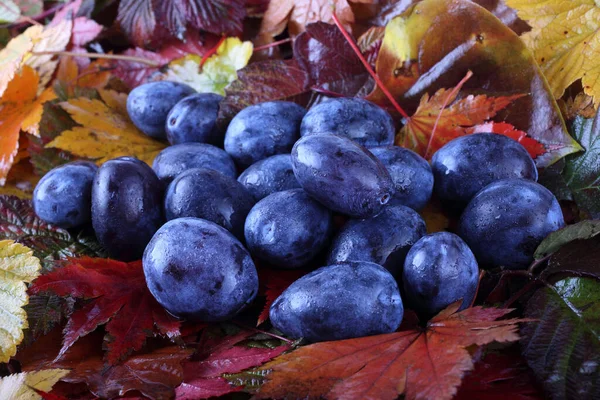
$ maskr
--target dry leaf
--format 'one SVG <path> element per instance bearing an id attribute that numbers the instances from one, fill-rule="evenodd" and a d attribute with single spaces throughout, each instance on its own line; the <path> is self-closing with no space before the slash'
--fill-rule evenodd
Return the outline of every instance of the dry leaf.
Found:
<path id="1" fill-rule="evenodd" d="M 15 400 L 42 400 L 42 396 L 36 391 L 50 392 L 53 386 L 62 378 L 69 374 L 70 371 L 65 369 L 49 369 L 32 372 L 26 372 L 10 375 L 0 379 L 0 399 Z"/>
<path id="2" fill-rule="evenodd" d="M 521 37 L 533 52 L 556 98 L 560 98 L 567 87 L 577 80 L 581 78 L 584 92 L 593 97 L 596 106 L 600 105 L 600 2 L 596 0 L 573 0 L 569 1 L 555 0 L 507 0 L 507 4 L 517 10 L 519 17 L 526 20 L 533 29 Z"/>
<path id="3" fill-rule="evenodd" d="M 153 139 L 145 135 L 134 126 L 127 115 L 125 103 L 127 95 L 109 90 L 99 90 L 100 95 L 103 101 L 85 98 L 77 98 L 61 103 L 62 108 L 68 112 L 75 122 L 81 125 L 63 133 L 55 139 L 46 145 L 46 147 L 57 148 L 68 151 L 78 156 L 92 159 L 101 164 L 110 159 L 122 156 L 134 156 L 151 165 L 157 154 L 166 147 L 164 143 Z"/>

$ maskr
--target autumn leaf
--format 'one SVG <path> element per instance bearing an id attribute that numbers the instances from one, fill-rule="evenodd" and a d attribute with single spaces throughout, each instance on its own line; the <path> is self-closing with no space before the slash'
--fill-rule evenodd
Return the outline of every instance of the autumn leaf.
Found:
<path id="1" fill-rule="evenodd" d="M 259 282 L 266 298 L 265 304 L 263 310 L 258 318 L 257 325 L 260 325 L 269 319 L 269 311 L 272 304 L 290 285 L 302 276 L 306 274 L 306 271 L 298 270 L 275 270 L 261 268 L 263 269 L 259 269 Z"/>
<path id="2" fill-rule="evenodd" d="M 451 140 L 469 133 L 467 129 L 491 119 L 501 110 L 508 106 L 515 100 L 524 96 L 520 94 L 500 97 L 489 97 L 485 95 L 471 95 L 456 101 L 458 95 L 464 80 L 451 91 L 440 89 L 432 96 L 424 94 L 416 111 L 403 127 L 396 138 L 396 144 L 410 149 L 429 159 L 438 149 Z M 445 104 L 451 104 L 445 108 Z"/>
<path id="3" fill-rule="evenodd" d="M 492 121 L 474 126 L 473 128 L 468 130 L 468 134 L 475 133 L 495 133 L 507 136 L 521 144 L 528 152 L 531 157 L 535 159 L 539 156 L 543 155 L 546 151 L 545 147 L 541 143 L 527 135 L 527 133 L 516 129 L 513 125 L 505 122 L 495 122 Z"/>
<path id="4" fill-rule="evenodd" d="M 203 59 L 198 56 L 192 55 L 180 60 L 176 60 L 170 63 L 168 72 L 164 75 L 164 80 L 179 82 L 187 84 L 192 87 L 197 91 L 203 93 L 216 93 L 221 95 L 225 94 L 224 89 L 237 78 L 237 71 L 245 66 L 248 62 L 252 54 L 253 47 L 251 42 L 243 42 L 236 38 L 228 38 L 219 45 L 215 54 L 211 56 L 202 64 Z"/>
<path id="5" fill-rule="evenodd" d="M 42 115 L 43 103 L 54 98 L 54 93 L 50 90 L 45 90 L 38 98 L 37 93 L 38 74 L 31 68 L 25 65 L 19 74 L 15 75 L 14 79 L 10 82 L 0 100 L 0 125 L 2 125 L 2 134 L 0 138 L 0 185 L 4 185 L 9 171 L 13 163 L 18 150 L 20 130 L 26 131 L 34 135 L 39 134 L 39 123 Z"/>
<path id="6" fill-rule="evenodd" d="M 55 92 L 60 99 L 70 99 L 76 97 L 87 97 L 86 94 L 90 93 L 89 89 L 103 89 L 108 83 L 111 76 L 109 72 L 112 66 L 109 60 L 101 59 L 91 63 L 82 68 L 77 63 L 74 57 L 65 57 L 60 60 L 57 70 L 54 85 Z"/>
<path id="7" fill-rule="evenodd" d="M 13 195 L 23 199 L 31 199 L 33 191 L 40 177 L 34 173 L 34 170 L 28 158 L 24 158 L 12 166 L 7 178 L 4 186 L 0 187 L 0 195 Z"/>
<path id="8" fill-rule="evenodd" d="M 517 329 L 519 320 L 513 319 L 496 321 L 512 311 L 504 309 L 473 307 L 457 313 L 460 303 L 455 303 L 428 322 L 427 328 L 332 342 L 324 342 L 302 347 L 263 366 L 260 370 L 272 370 L 258 393 L 258 398 L 297 398 L 316 399 L 320 398 L 351 399 L 394 399 L 403 393 L 407 399 L 450 399 L 455 395 L 465 372 L 473 368 L 472 357 L 465 348 L 474 345 L 480 346 L 493 342 L 510 342 L 518 340 Z"/>
<path id="9" fill-rule="evenodd" d="M 1 240 L 0 245 L 0 269 L 2 273 L 0 280 L 0 362 L 8 362 L 10 358 L 16 354 L 16 347 L 23 339 L 23 329 L 28 328 L 26 312 L 22 309 L 29 301 L 26 284 L 36 279 L 41 268 L 39 260 L 35 257 L 30 249 L 22 245 L 9 240 Z"/>
<path id="10" fill-rule="evenodd" d="M 222 395 L 241 390 L 241 388 L 229 384 L 221 375 L 237 373 L 243 370 L 263 364 L 290 349 L 290 345 L 281 345 L 273 348 L 267 347 L 253 347 L 238 345 L 255 333 L 249 330 L 242 330 L 236 334 L 222 337 L 212 340 L 204 338 L 208 335 L 206 330 L 201 339 L 199 348 L 202 354 L 194 360 L 186 361 L 184 365 L 184 381 L 176 390 L 176 399 L 199 399 Z"/>
<path id="11" fill-rule="evenodd" d="M 35 294 L 50 292 L 60 296 L 70 296 L 82 299 L 92 299 L 80 309 L 74 312 L 70 317 L 64 332 L 63 346 L 59 354 L 59 359 L 81 337 L 93 332 L 99 325 L 106 324 L 106 359 L 111 364 L 117 363 L 131 352 L 141 349 L 148 335 L 155 333 L 171 338 L 178 336 L 180 323 L 168 314 L 156 301 L 147 288 L 142 268 L 141 261 L 127 263 L 106 259 L 81 258 L 68 260 L 66 265 L 40 277 L 30 288 L 30 293 Z"/>
<path id="12" fill-rule="evenodd" d="M 0 3 L 0 22 L 5 23 L 11 23 L 16 21 L 21 17 L 21 12 L 18 5 L 11 0 L 5 0 Z"/>
<path id="13" fill-rule="evenodd" d="M 96 38 L 102 31 L 103 27 L 95 21 L 86 17 L 78 17 L 73 20 L 73 25 L 71 39 L 71 43 L 75 46 L 79 47 L 84 46 Z"/>
<path id="14" fill-rule="evenodd" d="M 115 66 L 114 75 L 121 79 L 128 87 L 132 89 L 150 80 L 155 75 L 159 75 L 161 66 L 165 65 L 170 61 L 160 54 L 137 47 L 135 48 L 126 50 L 123 55 L 155 61 L 159 66 L 153 66 L 145 63 L 121 60 L 115 62 Z"/>
<path id="15" fill-rule="evenodd" d="M 593 97 L 596 107 L 600 104 L 600 33 L 600 5 L 597 1 L 583 0 L 574 0 L 566 2 L 555 0 L 507 0 L 507 4 L 517 10 L 519 16 L 531 26 L 532 30 L 522 35 L 522 38 L 534 54 L 548 81 L 556 98 L 560 98 L 567 87 L 577 80 L 581 78 L 584 92 Z"/>
<path id="16" fill-rule="evenodd" d="M 138 130 L 128 118 L 125 105 L 127 95 L 108 90 L 99 90 L 100 95 L 103 101 L 85 98 L 71 99 L 60 104 L 80 126 L 64 132 L 58 137 L 45 146 L 52 148 L 57 148 L 68 151 L 78 156 L 95 160 L 99 164 L 116 157 L 123 156 L 134 156 L 151 165 L 154 158 L 161 150 L 165 148 L 165 144 L 148 137 Z"/>
<path id="17" fill-rule="evenodd" d="M 42 396 L 37 391 L 49 392 L 52 388 L 60 379 L 69 374 L 69 370 L 61 369 L 50 369 L 31 372 L 26 372 L 10 375 L 0 379 L 0 398 L 4 399 L 19 400 L 42 400 Z"/>
<path id="18" fill-rule="evenodd" d="M 336 15 L 347 28 L 356 20 L 349 1 L 355 3 L 362 3 L 373 4 L 374 0 L 271 0 L 263 18 L 260 30 L 260 34 L 275 36 L 279 35 L 287 28 L 291 36 L 296 36 L 305 30 L 306 25 L 315 22 L 321 22 L 333 23 L 332 17 L 334 10 Z"/>

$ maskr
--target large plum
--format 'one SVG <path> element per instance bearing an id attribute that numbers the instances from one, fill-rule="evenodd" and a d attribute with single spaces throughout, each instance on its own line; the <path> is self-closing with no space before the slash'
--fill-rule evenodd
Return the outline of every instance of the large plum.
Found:
<path id="1" fill-rule="evenodd" d="M 396 282 L 389 272 L 377 264 L 366 262 L 344 262 L 339 264 L 323 267 L 299 279 L 291 285 L 275 300 L 270 309 L 270 319 L 274 326 L 286 335 L 293 338 L 304 338 L 313 342 L 345 339 L 394 332 L 399 326 L 403 317 L 403 304 Z"/>
<path id="2" fill-rule="evenodd" d="M 93 181 L 92 194 L 92 222 L 94 230 L 99 241 L 106 249 L 111 257 L 125 261 L 140 259 L 147 244 L 163 222 L 162 209 L 162 185 L 151 168 L 140 160 L 132 157 L 120 157 L 106 162 L 99 168 Z"/>
<path id="3" fill-rule="evenodd" d="M 290 154 L 281 154 L 275 155 L 255 163 L 250 166 L 238 177 L 238 181 L 252 194 L 257 201 L 273 193 L 301 187 L 294 175 L 291 160 Z"/>
<path id="4" fill-rule="evenodd" d="M 178 102 L 171 110 L 167 116 L 166 131 L 169 143 L 174 144 L 193 142 L 207 143 L 219 146 L 223 146 L 224 132 L 216 126 L 217 115 L 219 108 L 219 104 L 223 97 L 219 95 L 211 93 L 198 93 L 186 97 Z"/>
<path id="5" fill-rule="evenodd" d="M 158 230 L 146 248 L 143 258 L 143 269 L 150 292 L 164 308 L 177 317 L 207 322 L 230 319 L 252 302 L 258 291 L 258 278 L 256 269 L 248 252 L 236 238 L 223 228 L 211 222 L 195 218 L 180 218 L 168 222 Z"/>

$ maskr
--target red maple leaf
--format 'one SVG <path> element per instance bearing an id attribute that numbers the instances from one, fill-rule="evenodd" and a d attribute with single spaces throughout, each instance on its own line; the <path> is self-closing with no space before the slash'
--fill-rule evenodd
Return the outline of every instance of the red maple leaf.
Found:
<path id="1" fill-rule="evenodd" d="M 64 330 L 63 346 L 57 358 L 62 357 L 65 353 L 79 338 L 92 332 L 100 325 L 106 324 L 106 360 L 111 364 L 117 363 L 130 353 L 141 349 L 147 337 L 156 333 L 171 338 L 179 335 L 180 322 L 169 315 L 150 294 L 145 281 L 141 261 L 128 263 L 107 259 L 85 257 L 77 259 L 69 259 L 64 266 L 38 278 L 30 288 L 30 293 L 37 294 L 44 292 L 51 292 L 57 295 L 90 300 L 81 308 L 72 313 Z"/>
<path id="2" fill-rule="evenodd" d="M 406 399 L 451 399 L 455 394 L 465 372 L 473 368 L 472 356 L 465 348 L 474 345 L 481 346 L 494 341 L 509 342 L 518 340 L 517 330 L 520 320 L 514 319 L 496 321 L 512 311 L 504 309 L 475 307 L 456 313 L 459 304 L 455 303 L 428 322 L 426 328 L 340 341 L 319 343 L 300 348 L 289 354 L 284 355 L 263 366 L 260 370 L 272 370 L 258 394 L 258 398 L 300 398 L 311 399 L 324 398 L 347 399 L 394 399 L 404 393 Z"/>
<path id="3" fill-rule="evenodd" d="M 189 361 L 184 364 L 184 381 L 176 390 L 177 399 L 200 399 L 218 396 L 241 390 L 243 388 L 230 385 L 221 375 L 228 373 L 237 373 L 243 370 L 260 365 L 276 357 L 290 349 L 290 345 L 282 345 L 274 348 L 264 347 L 257 347 L 239 346 L 237 345 L 251 336 L 255 333 L 246 329 L 234 335 L 216 338 L 209 338 L 210 332 L 205 332 L 200 342 L 199 348 L 202 353 L 193 361 Z"/>
<path id="4" fill-rule="evenodd" d="M 468 130 L 468 133 L 495 133 L 507 136 L 515 140 L 525 147 L 525 148 L 533 159 L 545 153 L 546 150 L 543 144 L 527 135 L 526 132 L 516 129 L 512 124 L 504 122 L 499 123 L 491 121 L 489 122 L 477 125 Z"/>
<path id="5" fill-rule="evenodd" d="M 301 270 L 284 270 L 262 269 L 259 269 L 259 280 L 261 283 L 261 291 L 266 297 L 265 305 L 261 313 L 258 318 L 257 327 L 269 319 L 269 310 L 274 301 L 295 281 L 307 273 L 307 271 Z"/>

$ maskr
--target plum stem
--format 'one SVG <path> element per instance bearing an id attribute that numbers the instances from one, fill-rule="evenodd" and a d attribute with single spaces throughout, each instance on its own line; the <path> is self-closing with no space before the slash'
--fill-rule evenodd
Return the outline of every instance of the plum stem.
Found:
<path id="1" fill-rule="evenodd" d="M 254 327 L 251 327 L 236 321 L 231 321 L 235 324 L 244 329 L 246 329 L 262 334 L 269 336 L 285 342 L 291 345 L 295 342 L 282 336 L 265 331 Z"/>
<path id="2" fill-rule="evenodd" d="M 410 121 L 410 117 L 408 115 L 396 101 L 393 96 L 385 86 L 381 80 L 377 75 L 368 62 L 364 57 L 358 47 L 345 29 L 342 25 L 334 11 L 332 17 L 336 25 L 344 37 L 360 60 L 368 72 L 375 81 L 377 85 L 383 92 L 394 107 L 402 117 L 409 121 Z"/>
<path id="3" fill-rule="evenodd" d="M 434 136 L 439 122 L 444 111 L 449 101 L 462 87 L 466 81 L 472 77 L 473 73 L 469 70 L 465 76 L 452 90 L 445 99 L 442 105 L 439 113 L 434 124 L 424 156 L 425 159 L 427 159 L 432 145 Z"/>
<path id="4" fill-rule="evenodd" d="M 282 44 L 288 43 L 293 41 L 293 39 L 291 38 L 286 38 L 280 40 L 260 46 L 254 48 L 253 52 L 257 52 L 281 45 Z"/>

